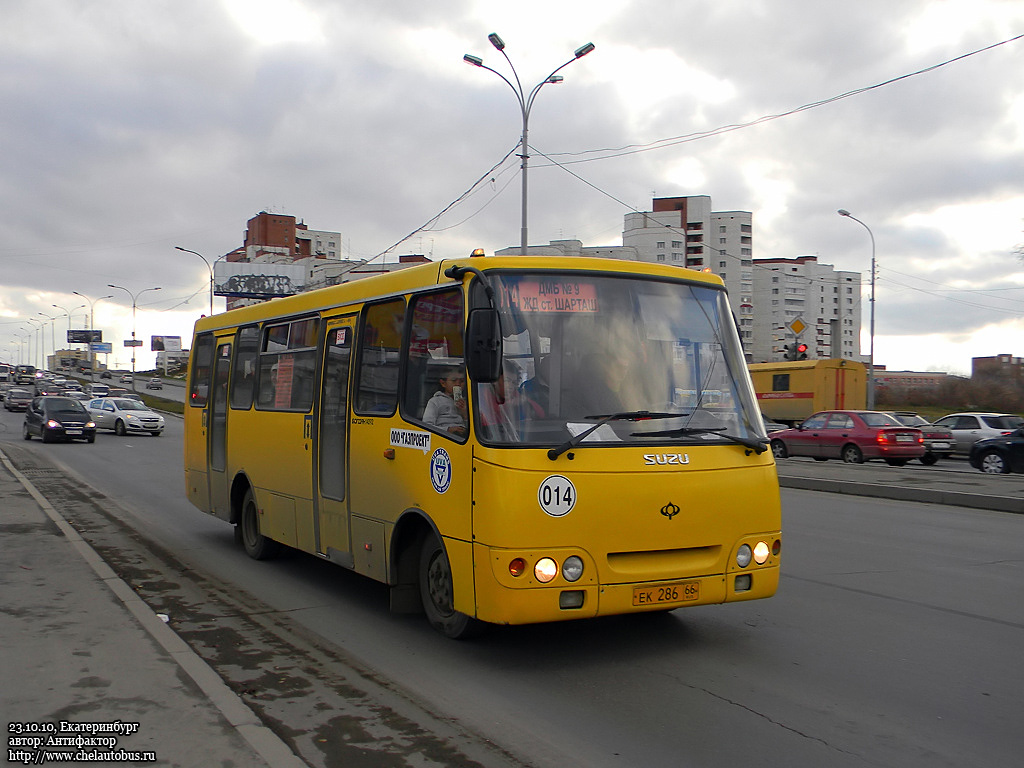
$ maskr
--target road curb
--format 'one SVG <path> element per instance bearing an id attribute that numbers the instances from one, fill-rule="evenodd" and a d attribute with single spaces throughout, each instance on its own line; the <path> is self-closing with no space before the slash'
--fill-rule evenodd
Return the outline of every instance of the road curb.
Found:
<path id="1" fill-rule="evenodd" d="M 843 480 L 836 480 L 795 476 L 787 476 L 780 474 L 778 478 L 780 487 L 836 493 L 893 500 L 940 504 L 1019 514 L 1024 514 L 1024 503 L 1018 498 L 935 489 L 913 488 Z"/>

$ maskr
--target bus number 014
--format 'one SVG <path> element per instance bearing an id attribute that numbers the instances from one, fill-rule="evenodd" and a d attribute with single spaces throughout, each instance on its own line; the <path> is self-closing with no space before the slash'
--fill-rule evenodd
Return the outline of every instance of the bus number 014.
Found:
<path id="1" fill-rule="evenodd" d="M 541 484 L 538 491 L 538 502 L 544 512 L 550 516 L 559 517 L 566 515 L 572 510 L 576 502 L 576 490 L 571 481 L 563 475 L 550 475 Z"/>

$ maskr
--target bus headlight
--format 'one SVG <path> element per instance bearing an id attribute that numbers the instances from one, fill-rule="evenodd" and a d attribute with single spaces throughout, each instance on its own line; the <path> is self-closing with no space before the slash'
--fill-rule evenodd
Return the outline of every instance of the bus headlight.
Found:
<path id="1" fill-rule="evenodd" d="M 556 562 L 552 559 L 548 557 L 543 557 L 535 564 L 534 571 L 535 576 L 540 583 L 549 583 L 558 575 L 558 568 Z"/>
<path id="2" fill-rule="evenodd" d="M 769 546 L 763 541 L 759 541 L 755 546 L 753 552 L 754 561 L 759 565 L 763 564 L 768 560 L 770 552 Z"/>
<path id="3" fill-rule="evenodd" d="M 736 556 L 737 565 L 741 568 L 746 568 L 750 564 L 752 557 L 752 551 L 750 545 L 743 543 L 738 549 Z"/>
<path id="4" fill-rule="evenodd" d="M 582 559 L 577 556 L 570 556 L 564 562 L 562 568 L 562 574 L 566 581 L 571 582 L 575 582 L 579 580 L 583 574 L 584 566 Z"/>

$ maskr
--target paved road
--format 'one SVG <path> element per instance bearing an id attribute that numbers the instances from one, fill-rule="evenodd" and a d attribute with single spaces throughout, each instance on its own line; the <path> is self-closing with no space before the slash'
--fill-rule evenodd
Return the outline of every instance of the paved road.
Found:
<path id="1" fill-rule="evenodd" d="M 188 506 L 181 491 L 181 421 L 173 418 L 165 437 L 100 435 L 94 445 L 18 443 L 20 450 L 72 467 L 82 484 L 53 492 L 60 510 L 79 502 L 128 526 L 129 537 L 106 539 L 108 525 L 100 517 L 84 519 L 89 536 L 103 537 L 102 549 L 138 593 L 164 607 L 172 626 L 288 738 L 311 766 L 351 757 L 353 733 L 361 750 L 376 746 L 377 726 L 362 728 L 337 699 L 364 682 L 338 666 L 344 659 L 395 694 L 406 712 L 417 708 L 465 730 L 450 743 L 469 744 L 468 731 L 508 751 L 475 754 L 488 767 L 514 755 L 530 766 L 720 766 L 756 761 L 760 766 L 910 766 L 1011 765 L 1024 747 L 1015 667 L 1024 628 L 1015 542 L 1024 534 L 1024 517 L 983 510 L 784 488 L 784 582 L 773 600 L 677 611 L 668 615 L 500 629 L 473 643 L 452 643 L 432 632 L 422 618 L 390 615 L 384 588 L 310 556 L 294 555 L 267 564 L 250 561 L 233 542 L 230 527 Z M 921 493 L 944 477 L 1010 492 L 1021 478 L 993 478 L 964 471 L 963 463 L 932 470 L 792 461 L 779 464 L 785 482 L 797 482 L 801 471 L 850 488 L 916 488 Z M 19 414 L 0 414 L 9 440 L 18 441 Z M 211 585 L 235 602 L 220 603 L 208 595 Z M 156 557 L 145 540 L 158 541 Z"/>

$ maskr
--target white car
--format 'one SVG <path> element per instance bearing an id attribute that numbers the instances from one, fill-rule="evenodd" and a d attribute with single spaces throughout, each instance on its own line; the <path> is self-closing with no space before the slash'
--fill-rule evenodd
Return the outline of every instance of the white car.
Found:
<path id="1" fill-rule="evenodd" d="M 992 437 L 1008 436 L 1024 424 L 1024 418 L 1013 414 L 980 412 L 968 412 L 948 415 L 936 420 L 935 424 L 950 429 L 953 435 L 955 453 L 969 454 L 972 445 L 979 440 Z"/>
<path id="2" fill-rule="evenodd" d="M 119 378 L 119 383 L 133 383 L 133 374 L 124 374 Z"/>
<path id="3" fill-rule="evenodd" d="M 140 433 L 147 432 L 158 437 L 163 431 L 165 424 L 163 417 L 138 400 L 124 397 L 104 397 L 91 399 L 86 406 L 97 428 L 112 430 L 120 437 L 130 433 Z"/>

